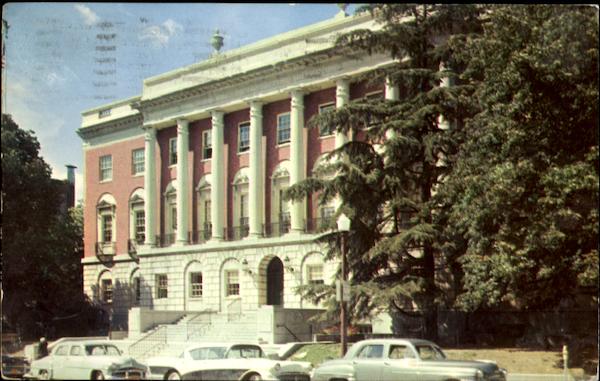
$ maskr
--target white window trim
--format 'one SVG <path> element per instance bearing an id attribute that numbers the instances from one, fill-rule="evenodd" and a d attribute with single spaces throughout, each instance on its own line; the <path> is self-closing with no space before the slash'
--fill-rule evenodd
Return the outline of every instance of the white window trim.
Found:
<path id="1" fill-rule="evenodd" d="M 207 129 L 207 130 L 202 131 L 202 136 L 201 157 L 201 162 L 209 161 L 211 160 L 213 155 L 212 135 L 212 131 L 211 129 Z M 205 148 L 211 148 L 211 157 L 207 158 L 204 157 L 205 152 Z M 207 147 L 205 144 L 207 140 L 206 136 L 207 136 L 210 135 L 211 144 L 210 147 Z"/>
<path id="2" fill-rule="evenodd" d="M 278 147 L 282 147 L 291 144 L 291 112 L 287 111 L 289 112 L 286 112 L 280 113 L 276 115 L 276 131 L 275 129 L 276 137 L 276 142 Z M 283 115 L 289 115 L 290 121 L 289 119 L 289 124 L 290 136 L 289 140 L 285 142 L 279 142 L 279 117 Z"/>
<path id="3" fill-rule="evenodd" d="M 250 148 L 250 121 L 245 121 L 238 124 L 238 148 L 237 152 L 239 156 L 240 155 L 249 154 Z M 243 126 L 247 126 L 248 128 L 248 147 L 245 151 L 241 151 L 241 127 Z"/>
<path id="4" fill-rule="evenodd" d="M 322 113 L 321 108 L 327 106 L 333 106 L 333 110 L 337 109 L 336 108 L 336 104 L 335 101 L 330 101 L 332 102 L 321 103 L 323 104 L 318 104 L 318 113 L 319 115 Z M 319 139 L 329 139 L 327 138 L 335 137 L 335 130 L 330 133 L 331 134 L 321 135 L 321 134 L 320 128 L 318 132 L 319 134 Z"/>
<path id="5" fill-rule="evenodd" d="M 156 299 L 168 299 L 169 295 L 168 288 L 168 274 L 164 273 L 159 273 L 161 274 L 155 274 L 155 284 L 156 290 L 155 295 Z M 165 286 L 166 292 L 166 297 L 160 297 L 159 294 L 160 290 L 164 289 L 160 287 L 160 279 L 162 276 L 166 277 L 166 288 Z"/>
<path id="6" fill-rule="evenodd" d="M 132 176 L 137 177 L 144 176 L 146 163 L 145 162 L 145 149 L 143 148 L 139 148 L 137 149 L 133 149 L 132 152 L 132 163 L 131 161 L 132 169 Z M 142 156 L 142 160 L 143 170 L 139 172 L 135 172 L 135 159 L 134 161 L 135 154 L 133 154 L 137 151 L 142 151 L 143 155 Z"/>
<path id="7" fill-rule="evenodd" d="M 173 137 L 175 138 L 169 138 L 168 149 L 168 158 L 169 168 L 176 167 L 177 163 L 177 137 Z M 173 141 L 175 141 L 175 151 L 176 149 L 175 156 L 175 163 L 172 163 L 171 161 L 172 156 L 172 152 L 171 148 L 173 147 L 172 142 Z"/>
<path id="8" fill-rule="evenodd" d="M 107 154 L 109 155 L 103 155 L 99 157 L 99 164 L 98 162 L 99 168 L 99 182 L 102 183 L 111 182 L 113 178 L 114 172 L 113 174 L 114 167 L 112 158 L 112 154 Z M 102 159 L 104 158 L 106 157 L 110 158 L 110 177 L 108 178 L 103 179 L 102 176 L 102 170 L 103 172 L 102 165 Z"/>
<path id="9" fill-rule="evenodd" d="M 204 277 L 202 272 L 200 271 L 190 271 L 189 274 L 189 286 L 190 284 L 189 292 L 189 296 L 190 298 L 195 300 L 202 299 L 204 295 Z M 193 287 L 192 276 L 195 274 L 200 274 L 201 279 L 200 286 L 200 295 L 193 295 Z"/>
<path id="10" fill-rule="evenodd" d="M 136 194 L 132 198 L 129 203 L 129 214 L 130 218 L 129 231 L 129 239 L 136 239 L 136 213 L 141 211 L 145 211 L 145 202 L 143 198 Z M 146 219 L 147 216 L 144 216 L 144 227 L 147 222 Z"/>

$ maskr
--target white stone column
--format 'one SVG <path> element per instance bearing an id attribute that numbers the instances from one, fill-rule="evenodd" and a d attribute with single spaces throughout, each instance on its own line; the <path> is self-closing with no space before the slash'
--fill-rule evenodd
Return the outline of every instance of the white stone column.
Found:
<path id="1" fill-rule="evenodd" d="M 250 140 L 249 157 L 249 233 L 250 237 L 258 237 L 262 236 L 263 213 L 264 187 L 262 171 L 262 126 L 263 122 L 262 107 L 262 103 L 258 101 L 250 101 L 250 129 L 249 136 Z"/>
<path id="2" fill-rule="evenodd" d="M 156 129 L 149 127 L 145 127 L 145 147 L 144 156 L 145 163 L 144 181 L 145 201 L 144 205 L 145 215 L 145 245 L 154 246 L 156 242 L 156 230 L 155 226 L 156 220 L 155 212 L 156 196 L 156 175 L 155 156 L 156 134 Z"/>
<path id="3" fill-rule="evenodd" d="M 291 94 L 290 138 L 290 156 L 291 160 L 290 177 L 290 185 L 298 183 L 305 179 L 305 169 L 303 132 L 304 124 L 304 93 L 300 90 L 293 90 Z M 293 201 L 290 206 L 290 227 L 292 232 L 300 233 L 304 231 L 304 222 L 305 218 L 304 201 Z"/>
<path id="4" fill-rule="evenodd" d="M 176 238 L 177 244 L 185 244 L 188 242 L 189 220 L 189 191 L 188 160 L 189 138 L 189 122 L 184 119 L 177 119 L 177 168 L 176 166 L 177 177 L 176 181 L 177 187 L 176 199 L 177 209 L 177 234 Z"/>
<path id="5" fill-rule="evenodd" d="M 336 108 L 340 108 L 344 106 L 349 103 L 349 78 L 344 78 L 337 79 L 336 84 Z M 348 142 L 348 134 L 336 131 L 335 136 L 335 147 L 336 149 Z"/>
<path id="6" fill-rule="evenodd" d="M 224 112 L 216 110 L 212 112 L 212 147 L 211 170 L 212 177 L 211 192 L 211 205 L 212 239 L 217 240 L 223 240 L 224 236 L 224 219 L 227 206 L 226 203 L 226 190 L 224 184 L 225 180 L 224 143 Z"/>

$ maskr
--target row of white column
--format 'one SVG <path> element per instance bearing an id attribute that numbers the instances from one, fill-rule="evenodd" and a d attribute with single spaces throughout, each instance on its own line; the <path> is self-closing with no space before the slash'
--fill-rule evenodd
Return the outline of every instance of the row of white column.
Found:
<path id="1" fill-rule="evenodd" d="M 262 235 L 264 200 L 264 190 L 262 154 L 263 116 L 262 111 L 263 103 L 258 100 L 248 101 L 250 109 L 249 186 L 249 235 L 254 238 Z M 224 112 L 214 109 L 211 113 L 212 130 L 211 197 L 211 211 L 212 239 L 223 241 L 227 207 L 225 181 L 226 176 L 224 142 Z M 176 181 L 177 229 L 176 240 L 179 245 L 188 243 L 189 217 L 189 179 L 188 172 L 189 121 L 177 118 L 177 176 Z M 300 182 L 306 178 L 305 144 L 303 131 L 304 125 L 304 91 L 294 89 L 291 93 L 290 133 L 290 185 Z M 144 181 L 145 191 L 145 244 L 152 246 L 156 244 L 156 185 L 156 129 L 150 126 L 145 128 L 145 177 Z M 292 232 L 303 232 L 306 208 L 304 200 L 290 204 L 290 228 Z M 340 108 L 349 103 L 349 78 L 341 78 L 336 81 L 336 107 Z M 398 99 L 398 89 L 386 82 L 385 99 Z M 335 148 L 340 147 L 348 141 L 347 133 L 335 132 Z"/>

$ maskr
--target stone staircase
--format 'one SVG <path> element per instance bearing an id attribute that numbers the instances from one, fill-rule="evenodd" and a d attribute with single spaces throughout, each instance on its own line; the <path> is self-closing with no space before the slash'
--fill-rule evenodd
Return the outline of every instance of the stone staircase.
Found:
<path id="1" fill-rule="evenodd" d="M 200 314 L 188 314 L 175 323 L 171 324 L 162 324 L 150 330 L 137 338 L 130 338 L 124 341 L 121 346 L 133 357 L 142 361 L 153 356 L 178 356 L 187 347 L 195 343 L 208 342 L 257 342 L 257 312 L 244 312 L 243 314 L 235 315 L 224 313 Z"/>

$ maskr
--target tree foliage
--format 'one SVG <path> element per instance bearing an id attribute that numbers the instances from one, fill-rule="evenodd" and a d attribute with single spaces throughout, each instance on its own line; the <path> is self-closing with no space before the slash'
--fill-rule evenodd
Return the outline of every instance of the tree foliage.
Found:
<path id="1" fill-rule="evenodd" d="M 337 213 L 345 212 L 352 220 L 348 256 L 353 292 L 350 312 L 356 320 L 385 309 L 403 316 L 424 316 L 426 337 L 436 339 L 436 306 L 459 307 L 468 310 L 490 307 L 548 308 L 598 283 L 598 17 L 594 9 L 578 6 L 384 4 L 366 7 L 384 27 L 380 31 L 358 30 L 340 37 L 337 45 L 370 53 L 386 53 L 399 60 L 397 64 L 370 73 L 362 79 L 381 83 L 387 77 L 401 89 L 399 100 L 361 100 L 310 119 L 309 126 L 363 134 L 364 139 L 350 142 L 329 154 L 332 161 L 326 170 L 333 178 L 318 174 L 290 188 L 287 195 L 297 199 L 317 191 L 323 204 L 338 196 L 342 203 Z M 326 302 L 329 319 L 335 319 L 338 304 L 333 299 L 332 285 L 302 286 L 299 293 L 314 300 Z M 322 238 L 331 248 L 327 258 L 339 257 L 339 236 L 332 234 Z M 439 86 L 443 77 L 450 78 L 452 87 Z M 448 120 L 449 129 L 439 123 Z"/>
<path id="2" fill-rule="evenodd" d="M 472 104 L 478 111 L 465 127 L 466 139 L 450 176 L 439 193 L 450 210 L 446 233 L 465 238 L 458 253 L 464 272 L 464 292 L 460 298 L 460 306 L 467 309 L 504 305 L 533 308 L 557 306 L 561 299 L 570 299 L 586 286 L 594 288 L 598 280 L 598 17 L 596 9 L 580 6 L 496 6 L 488 13 L 483 35 L 455 45 L 468 67 L 463 78 L 476 87 Z"/>
<path id="3" fill-rule="evenodd" d="M 358 319 L 389 308 L 406 315 L 424 317 L 426 330 L 425 336 L 433 339 L 437 337 L 436 298 L 439 294 L 435 279 L 435 255 L 439 256 L 439 230 L 433 218 L 437 208 L 432 198 L 439 181 L 448 170 L 443 160 L 456 150 L 460 128 L 447 129 L 440 121 L 441 115 L 448 120 L 461 119 L 460 97 L 471 89 L 459 86 L 448 88 L 439 86 L 442 78 L 456 75 L 450 70 L 440 71 L 440 63 L 451 61 L 452 53 L 448 44 L 448 36 L 478 31 L 478 7 L 466 5 L 457 6 L 420 4 L 384 4 L 366 8 L 384 25 L 380 31 L 358 30 L 339 38 L 338 45 L 367 51 L 387 53 L 399 60 L 396 64 L 369 74 L 364 80 L 382 83 L 386 78 L 400 87 L 400 100 L 368 100 L 356 101 L 333 112 L 314 117 L 309 123 L 312 127 L 332 128 L 345 133 L 364 134 L 366 139 L 352 141 L 332 152 L 329 158 L 340 158 L 329 166 L 328 171 L 335 171 L 336 176 L 328 180 L 311 179 L 291 187 L 288 194 L 297 198 L 311 192 L 320 192 L 320 201 L 325 204 L 337 194 L 343 204 L 339 211 L 344 211 L 352 221 L 348 247 L 348 258 L 353 288 L 352 315 Z M 330 257 L 339 253 L 338 245 L 332 240 Z M 317 296 L 304 286 L 301 290 L 308 297 Z M 320 292 L 321 298 L 332 295 Z"/>
<path id="4" fill-rule="evenodd" d="M 71 209 L 66 215 L 60 211 L 61 191 L 64 187 L 64 182 L 52 179 L 50 168 L 39 155 L 40 145 L 32 131 L 22 130 L 9 115 L 2 114 L 2 121 L 2 287 L 3 293 L 2 310 L 3 318 L 13 327 L 18 327 L 29 336 L 47 334 L 55 318 L 78 312 L 87 306 L 82 291 L 81 271 L 82 241 L 82 206 Z"/>

